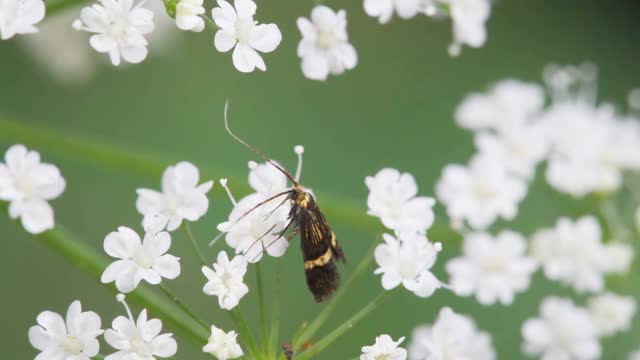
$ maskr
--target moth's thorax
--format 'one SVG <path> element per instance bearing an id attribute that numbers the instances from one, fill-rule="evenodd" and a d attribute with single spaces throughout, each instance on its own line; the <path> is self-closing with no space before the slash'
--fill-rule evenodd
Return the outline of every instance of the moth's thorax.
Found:
<path id="1" fill-rule="evenodd" d="M 313 199 L 312 195 L 304 190 L 305 189 L 300 186 L 298 186 L 294 188 L 293 199 L 296 205 L 300 207 L 300 208 L 307 209 L 310 204 L 313 203 Z"/>

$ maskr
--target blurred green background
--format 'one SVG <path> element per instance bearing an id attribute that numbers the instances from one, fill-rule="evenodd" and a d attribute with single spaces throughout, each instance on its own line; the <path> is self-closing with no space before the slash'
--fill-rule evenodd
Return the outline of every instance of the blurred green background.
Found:
<path id="1" fill-rule="evenodd" d="M 508 77 L 540 82 L 542 68 L 549 63 L 579 63 L 589 59 L 600 67 L 599 97 L 623 106 L 629 89 L 640 86 L 640 1 L 566 0 L 496 1 L 488 26 L 488 42 L 483 49 L 466 49 L 456 60 L 446 55 L 451 36 L 451 23 L 419 17 L 408 21 L 395 20 L 383 27 L 363 13 L 361 1 L 327 2 L 331 7 L 347 9 L 350 39 L 358 50 L 359 63 L 355 70 L 321 84 L 303 78 L 295 50 L 300 37 L 294 19 L 309 15 L 313 1 L 258 1 L 258 21 L 278 23 L 284 39 L 277 51 L 264 57 L 269 70 L 265 73 L 241 74 L 233 68 L 230 55 L 213 50 L 213 33 L 175 33 L 165 47 L 153 53 L 143 64 L 116 68 L 100 65 L 90 81 L 68 84 L 57 81 L 23 45 L 21 37 L 0 43 L 0 114 L 19 122 L 158 155 L 171 161 L 188 160 L 202 167 L 221 169 L 214 176 L 246 182 L 247 161 L 255 158 L 223 132 L 222 111 L 225 98 L 231 99 L 230 117 L 236 131 L 272 157 L 291 167 L 295 167 L 294 144 L 306 145 L 303 183 L 313 188 L 322 202 L 323 195 L 352 199 L 362 213 L 367 210 L 364 177 L 387 165 L 415 174 L 423 195 L 433 195 L 435 183 L 445 163 L 466 162 L 473 152 L 470 134 L 456 127 L 452 116 L 457 103 L 469 92 L 482 90 L 491 82 Z M 112 294 L 2 215 L 0 219 L 0 271 L 3 291 L 0 300 L 4 324 L 2 340 L 3 359 L 30 359 L 36 356 L 27 339 L 27 331 L 40 311 L 48 309 L 63 313 L 71 300 L 81 299 L 84 307 L 101 314 L 105 328 L 123 310 Z M 514 305 L 482 307 L 471 298 L 458 298 L 443 290 L 426 300 L 398 288 L 380 308 L 322 353 L 318 359 L 348 359 L 358 355 L 361 346 L 372 344 L 376 335 L 407 336 L 406 346 L 414 326 L 432 322 L 442 305 L 473 316 L 480 328 L 492 333 L 500 359 L 522 359 L 520 324 L 537 313 L 540 300 L 547 294 L 572 295 L 569 291 L 547 281 L 538 272 L 529 291 L 517 297 Z M 159 187 L 159 174 L 147 177 L 113 170 L 53 153 L 42 153 L 44 160 L 58 165 L 69 183 L 66 193 L 54 203 L 57 221 L 99 250 L 105 235 L 120 225 L 138 227 L 140 218 L 134 207 L 136 187 Z M 311 318 L 324 306 L 315 304 L 306 289 L 297 240 L 283 258 L 265 260 L 267 294 L 271 290 L 274 264 L 281 261 L 284 271 L 281 342 L 287 341 L 302 321 Z M 218 308 L 216 298 L 203 296 L 204 275 L 182 232 L 175 233 L 172 253 L 182 258 L 182 277 L 168 284 L 213 323 L 229 331 L 233 326 Z M 593 212 L 589 202 L 573 202 L 550 191 L 540 182 L 541 171 L 516 221 L 508 226 L 526 234 L 553 224 L 558 216 Z M 345 278 L 374 239 L 377 229 L 359 230 L 339 218 L 329 218 L 351 263 L 340 268 Z M 319 335 L 323 335 L 373 298 L 381 290 L 380 279 L 371 273 L 363 276 Z M 193 227 L 202 243 L 216 235 L 215 225 L 224 220 L 231 207 L 218 184 L 211 193 L 211 208 L 205 218 Z M 631 350 L 640 346 L 640 327 L 636 320 L 633 330 L 604 341 L 606 359 L 624 359 Z M 253 272 L 247 276 L 251 292 L 240 304 L 256 331 L 259 325 Z M 617 291 L 639 295 L 638 261 L 632 271 L 635 280 L 612 279 Z M 445 252 L 436 265 L 436 274 L 446 279 L 443 270 L 446 258 L 458 253 L 459 241 L 446 239 Z M 181 340 L 178 359 L 205 359 L 199 348 Z M 0 134 L 2 153 L 14 140 Z M 439 205 L 436 226 L 448 225 Z M 226 246 L 221 242 L 209 254 L 211 259 Z M 65 55 L 54 47 L 49 56 L 55 58 Z"/>

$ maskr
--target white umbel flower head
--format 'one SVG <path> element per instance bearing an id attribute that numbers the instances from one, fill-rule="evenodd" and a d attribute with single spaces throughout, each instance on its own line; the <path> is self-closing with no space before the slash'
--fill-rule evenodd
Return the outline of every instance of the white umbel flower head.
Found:
<path id="1" fill-rule="evenodd" d="M 111 63 L 116 66 L 121 63 L 121 59 L 130 63 L 139 63 L 147 57 L 147 41 L 144 36 L 154 31 L 153 12 L 139 5 L 133 6 L 133 0 L 99 0 L 96 4 L 82 9 L 79 20 L 74 21 L 73 26 L 76 30 L 81 30 L 95 34 L 90 37 L 90 45 L 99 53 L 108 53 Z"/>
<path id="2" fill-rule="evenodd" d="M 406 339 L 402 337 L 395 341 L 388 335 L 384 334 L 383 335 L 377 336 L 375 340 L 375 344 L 370 346 L 363 346 L 361 350 L 362 352 L 359 360 L 407 360 L 407 350 L 398 346 Z"/>
<path id="3" fill-rule="evenodd" d="M 26 231 L 33 234 L 41 233 L 54 227 L 54 211 L 47 201 L 54 199 L 62 194 L 66 185 L 65 181 L 57 167 L 46 163 L 41 163 L 39 153 L 28 149 L 22 145 L 14 145 L 8 149 L 5 155 L 5 163 L 0 163 L 0 200 L 9 201 L 9 216 L 13 219 L 20 218 L 23 226 Z"/>
<path id="4" fill-rule="evenodd" d="M 163 230 L 174 231 L 181 225 L 183 220 L 196 221 L 202 217 L 207 212 L 209 205 L 207 194 L 213 186 L 213 181 L 208 181 L 199 185 L 199 169 L 189 162 L 180 162 L 175 165 L 167 167 L 162 176 L 162 192 L 143 188 L 137 190 L 138 195 L 136 206 L 138 212 L 144 216 L 143 225 L 146 231 L 159 231 Z"/>
<path id="5" fill-rule="evenodd" d="M 499 302 L 504 305 L 510 305 L 513 301 L 516 293 L 525 291 L 529 286 L 531 274 L 535 271 L 537 266 L 534 260 L 526 256 L 526 240 L 521 234 L 510 231 L 502 231 L 496 238 L 486 233 L 473 233 L 465 236 L 463 247 L 463 257 L 454 258 L 447 263 L 446 269 L 450 276 L 450 284 L 456 294 L 464 296 L 475 294 L 477 300 L 484 305 L 489 305 Z"/>
<path id="6" fill-rule="evenodd" d="M 88 360 L 99 353 L 99 342 L 96 338 L 104 332 L 101 328 L 101 319 L 96 313 L 91 311 L 83 312 L 80 302 L 76 300 L 69 306 L 65 319 L 55 312 L 45 311 L 39 314 L 37 318 L 37 325 L 31 327 L 28 334 L 30 343 L 41 352 L 35 359 L 39 360 Z"/>
<path id="7" fill-rule="evenodd" d="M 235 47 L 232 57 L 234 65 L 238 71 L 247 73 L 252 72 L 257 68 L 263 71 L 267 70 L 261 55 L 257 52 L 268 53 L 274 51 L 281 42 L 282 36 L 280 31 L 276 24 L 258 24 L 253 18 L 256 12 L 256 4 L 250 0 L 234 0 L 234 7 L 224 0 L 218 0 L 218 6 L 212 10 L 212 18 L 220 29 L 216 32 L 214 42 L 215 48 L 221 52 L 227 52 Z"/>
<path id="8" fill-rule="evenodd" d="M 622 296 L 612 293 L 604 293 L 588 300 L 588 309 L 593 319 L 599 334 L 603 336 L 610 336 L 621 331 L 626 331 L 630 329 L 632 320 L 635 314 L 636 308 L 636 302 L 634 298 L 630 296 Z"/>
<path id="9" fill-rule="evenodd" d="M 156 360 L 156 358 L 167 358 L 175 355 L 177 351 L 177 344 L 171 333 L 160 334 L 162 327 L 162 322 L 158 319 L 148 319 L 147 310 L 143 308 L 136 321 L 134 318 L 128 306 L 124 300 L 124 295 L 119 294 L 118 299 L 125 307 L 128 317 L 119 316 L 112 321 L 112 329 L 106 330 L 104 337 L 107 343 L 112 347 L 118 351 L 105 357 L 105 360 L 143 359 L 146 360 Z"/>
<path id="10" fill-rule="evenodd" d="M 155 286 L 161 282 L 161 278 L 174 279 L 178 277 L 181 269 L 178 258 L 167 253 L 171 245 L 171 238 L 168 232 L 152 233 L 147 233 L 142 241 L 138 234 L 130 228 L 122 226 L 118 228 L 118 232 L 112 232 L 105 237 L 104 244 L 104 249 L 108 255 L 118 259 L 107 267 L 101 277 L 102 283 L 115 282 L 116 286 L 120 292 L 127 293 L 133 291 L 142 279 Z"/>
<path id="11" fill-rule="evenodd" d="M 253 188 L 255 192 L 266 195 L 273 195 L 282 192 L 288 188 L 288 180 L 286 176 L 271 164 L 265 162 L 260 164 L 251 161 L 249 164 L 250 171 L 248 177 L 249 185 Z M 274 163 L 278 164 L 275 160 Z"/>
<path id="12" fill-rule="evenodd" d="M 468 167 L 452 164 L 446 166 L 436 186 L 436 193 L 439 200 L 446 205 L 448 216 L 456 222 L 466 221 L 472 229 L 483 230 L 490 226 L 499 217 L 511 221 L 517 214 L 519 202 L 525 198 L 527 190 L 527 185 L 522 179 L 509 174 L 502 164 L 492 158 L 486 157 L 476 157 Z"/>
<path id="13" fill-rule="evenodd" d="M 491 9 L 491 4 L 489 0 L 448 0 L 450 10 L 450 14 L 453 24 L 453 29 L 454 39 L 449 48 L 449 54 L 456 57 L 460 54 L 462 45 L 467 45 L 474 48 L 478 48 L 483 46 L 486 40 L 486 31 L 485 24 L 489 17 Z"/>
<path id="14" fill-rule="evenodd" d="M 204 19 L 200 16 L 206 13 L 203 4 L 203 0 L 180 0 L 176 6 L 175 20 L 178 28 L 185 31 L 202 32 L 205 26 Z"/>
<path id="15" fill-rule="evenodd" d="M 464 359 L 485 360 L 492 360 L 496 358 L 489 334 L 478 330 L 474 322 L 470 317 L 453 312 L 449 307 L 445 307 L 440 310 L 436 322 L 432 325 L 423 325 L 414 329 L 411 342 L 408 349 L 410 360 L 460 360 Z"/>
<path id="16" fill-rule="evenodd" d="M 401 284 L 408 290 L 420 297 L 430 297 L 434 291 L 442 286 L 441 282 L 429 271 L 434 264 L 441 247 L 440 243 L 432 244 L 423 234 L 404 234 L 398 239 L 388 234 L 383 234 L 384 243 L 377 246 L 375 250 L 375 260 L 379 267 L 375 270 L 374 274 L 382 274 L 382 285 L 385 290 L 390 290 Z"/>
<path id="17" fill-rule="evenodd" d="M 27 34 L 39 32 L 35 25 L 44 19 L 45 13 L 45 3 L 41 0 L 0 0 L 0 40 L 6 40 L 11 38 L 17 34 Z"/>
<path id="18" fill-rule="evenodd" d="M 367 202 L 369 208 L 368 214 L 379 218 L 386 227 L 398 233 L 410 232 L 425 233 L 434 222 L 434 214 L 432 208 L 436 201 L 429 197 L 416 197 L 418 190 L 414 177 L 408 173 L 400 173 L 397 169 L 384 168 L 374 176 L 365 177 L 365 183 L 369 190 Z"/>
<path id="19" fill-rule="evenodd" d="M 607 243 L 604 245 L 605 255 L 607 259 L 607 273 L 626 274 L 629 270 L 633 261 L 634 255 L 634 248 L 629 244 L 617 241 Z"/>
<path id="20" fill-rule="evenodd" d="M 206 266 L 202 266 L 202 271 L 208 281 L 203 288 L 203 292 L 207 295 L 218 296 L 219 306 L 223 309 L 230 310 L 237 306 L 241 298 L 245 296 L 250 290 L 243 281 L 244 276 L 247 270 L 247 262 L 242 255 L 235 256 L 230 262 L 225 251 L 221 251 L 218 255 L 217 262 L 213 264 L 213 269 Z"/>
<path id="21" fill-rule="evenodd" d="M 297 53 L 302 60 L 301 66 L 304 76 L 313 80 L 326 80 L 329 74 L 338 75 L 354 68 L 357 64 L 357 54 L 355 49 L 348 41 L 346 12 L 342 10 L 335 12 L 327 6 L 320 5 L 313 8 L 310 20 L 300 16 L 297 21 L 298 28 L 302 34 L 302 38 L 298 46 Z"/>
<path id="22" fill-rule="evenodd" d="M 237 341 L 237 334 L 234 330 L 226 333 L 222 330 L 213 325 L 211 327 L 211 335 L 208 340 L 208 344 L 203 347 L 203 352 L 211 354 L 220 360 L 234 359 L 242 356 L 243 352 Z"/>
<path id="23" fill-rule="evenodd" d="M 551 296 L 544 299 L 540 307 L 540 317 L 526 320 L 522 327 L 522 334 L 524 338 L 523 351 L 532 356 L 538 356 L 544 359 L 564 359 L 587 360 L 599 358 L 601 351 L 597 330 L 589 313 L 584 309 L 573 304 L 571 300 Z"/>
<path id="24" fill-rule="evenodd" d="M 533 257 L 541 263 L 546 277 L 572 287 L 578 292 L 600 292 L 604 287 L 603 277 L 610 267 L 608 258 L 605 254 L 605 249 L 601 241 L 601 234 L 600 225 L 593 216 L 585 216 L 574 222 L 567 218 L 560 218 L 554 228 L 540 231 L 534 234 L 531 245 Z"/>
<path id="25" fill-rule="evenodd" d="M 389 22 L 395 12 L 401 19 L 409 19 L 414 17 L 426 7 L 426 0 L 364 0 L 364 7 L 365 13 L 369 16 L 378 18 L 379 23 L 384 24 Z"/>

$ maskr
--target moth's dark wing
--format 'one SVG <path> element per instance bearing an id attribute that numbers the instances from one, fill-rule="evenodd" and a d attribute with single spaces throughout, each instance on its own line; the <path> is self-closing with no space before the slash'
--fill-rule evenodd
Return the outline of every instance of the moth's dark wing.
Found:
<path id="1" fill-rule="evenodd" d="M 332 230 L 331 234 L 331 238 L 330 245 L 337 260 L 341 260 L 343 263 L 347 263 L 347 259 L 341 247 L 337 241 L 336 237 L 334 232 Z"/>

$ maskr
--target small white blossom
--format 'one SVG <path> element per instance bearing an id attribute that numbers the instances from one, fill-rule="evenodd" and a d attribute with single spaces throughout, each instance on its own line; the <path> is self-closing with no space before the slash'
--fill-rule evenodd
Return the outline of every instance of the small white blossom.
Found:
<path id="1" fill-rule="evenodd" d="M 54 227 L 54 211 L 47 201 L 59 197 L 64 191 L 66 183 L 56 166 L 41 162 L 39 153 L 28 149 L 22 145 L 14 145 L 7 150 L 5 157 L 5 163 L 0 163 L 0 200 L 9 201 L 9 216 L 13 219 L 20 218 L 23 226 L 26 231 L 33 234 L 39 234 Z"/>
<path id="2" fill-rule="evenodd" d="M 136 206 L 138 212 L 144 216 L 143 225 L 147 231 L 168 229 L 166 231 L 174 231 L 181 225 L 183 220 L 196 221 L 202 217 L 207 211 L 209 206 L 209 201 L 206 195 L 213 186 L 213 181 L 208 181 L 199 185 L 199 171 L 194 165 L 188 162 L 180 162 L 175 165 L 167 167 L 162 176 L 161 192 L 143 188 L 137 190 L 138 195 Z"/>
<path id="3" fill-rule="evenodd" d="M 628 360 L 640 360 L 640 349 L 629 354 L 629 356 Z"/>
<path id="4" fill-rule="evenodd" d="M 436 321 L 433 325 L 423 325 L 414 329 L 411 342 L 408 349 L 410 360 L 460 360 L 464 359 L 483 360 L 492 360 L 496 358 L 489 334 L 478 330 L 474 322 L 470 317 L 455 313 L 448 307 L 444 307 L 440 311 Z"/>
<path id="5" fill-rule="evenodd" d="M 175 19 L 177 27 L 182 30 L 188 31 L 199 32 L 203 31 L 205 26 L 204 19 L 200 16 L 206 13 L 203 4 L 203 0 L 181 0 L 177 3 L 176 8 Z"/>
<path id="6" fill-rule="evenodd" d="M 214 42 L 215 48 L 221 52 L 226 52 L 235 47 L 233 54 L 233 64 L 239 72 L 252 72 L 257 68 L 265 72 L 266 66 L 261 56 L 258 52 L 267 53 L 274 51 L 281 42 L 282 36 L 276 24 L 258 24 L 253 18 L 256 12 L 256 4 L 250 0 L 234 0 L 234 7 L 224 0 L 218 0 L 218 6 L 212 10 L 212 18 L 220 29 L 216 32 Z"/>
<path id="7" fill-rule="evenodd" d="M 406 339 L 402 337 L 395 341 L 388 335 L 384 334 L 376 337 L 375 344 L 370 346 L 365 346 L 361 348 L 362 353 L 359 360 L 407 360 L 407 350 L 398 346 Z"/>
<path id="8" fill-rule="evenodd" d="M 206 266 L 202 266 L 202 271 L 208 281 L 203 288 L 203 292 L 208 295 L 218 296 L 219 306 L 224 309 L 230 310 L 237 306 L 241 298 L 245 296 L 249 290 L 243 280 L 247 270 L 247 262 L 242 255 L 235 256 L 230 262 L 226 252 L 222 251 L 217 255 L 217 262 L 213 264 L 213 269 Z"/>
<path id="9" fill-rule="evenodd" d="M 601 232 L 599 224 L 593 216 L 585 216 L 574 222 L 567 218 L 560 218 L 554 228 L 538 231 L 533 237 L 531 247 L 533 256 L 542 264 L 546 278 L 572 286 L 577 292 L 600 292 L 604 287 L 604 281 L 603 277 L 609 266 L 609 259 L 605 255 L 605 249 L 601 241 Z"/>
<path id="10" fill-rule="evenodd" d="M 375 270 L 374 274 L 382 274 L 382 285 L 385 290 L 390 290 L 401 284 L 408 290 L 420 297 L 430 297 L 434 291 L 442 286 L 441 282 L 429 271 L 434 264 L 441 247 L 440 243 L 433 244 L 423 235 L 406 233 L 397 239 L 390 234 L 383 234 L 384 243 L 377 246 L 375 250 L 375 260 L 379 267 Z"/>
<path id="11" fill-rule="evenodd" d="M 490 15 L 491 8 L 491 4 L 489 0 L 447 0 L 449 7 L 450 15 L 453 22 L 453 29 L 454 39 L 449 48 L 449 52 L 451 56 L 456 56 L 460 54 L 462 44 L 475 48 L 482 47 L 486 40 L 486 31 L 485 24 Z"/>
<path id="12" fill-rule="evenodd" d="M 634 258 L 634 248 L 629 244 L 621 242 L 610 242 L 604 245 L 605 255 L 607 262 L 606 271 L 609 273 L 626 274 L 629 270 Z"/>
<path id="13" fill-rule="evenodd" d="M 427 2 L 424 0 L 364 0 L 364 7 L 365 13 L 369 16 L 378 18 L 379 23 L 384 24 L 389 22 L 395 12 L 401 19 L 409 19 L 414 17 L 419 13 L 424 10 Z"/>
<path id="14" fill-rule="evenodd" d="M 31 327 L 28 333 L 30 344 L 42 352 L 35 358 L 39 360 L 88 360 L 99 353 L 99 342 L 96 338 L 104 332 L 101 328 L 101 319 L 96 313 L 91 311 L 83 312 L 80 302 L 76 300 L 68 308 L 65 321 L 58 313 L 47 311 L 40 313 L 37 318 L 37 325 Z"/>
<path id="15" fill-rule="evenodd" d="M 544 299 L 540 307 L 540 317 L 526 320 L 522 327 L 522 333 L 525 342 L 523 348 L 526 353 L 532 356 L 539 356 L 543 359 L 563 359 L 586 360 L 599 358 L 601 351 L 596 328 L 590 315 L 585 309 L 575 306 L 571 300 L 551 296 Z"/>
<path id="16" fill-rule="evenodd" d="M 432 210 L 436 200 L 429 197 L 416 197 L 418 190 L 414 177 L 408 173 L 400 173 L 397 169 L 384 168 L 374 176 L 365 177 L 365 183 L 369 190 L 367 201 L 369 215 L 379 217 L 386 227 L 399 233 L 408 232 L 425 233 L 434 222 L 434 214 Z"/>
<path id="17" fill-rule="evenodd" d="M 104 338 L 109 345 L 118 351 L 105 357 L 105 360 L 127 360 L 132 359 L 156 360 L 156 358 L 166 358 L 175 355 L 177 351 L 177 344 L 171 333 L 160 334 L 162 327 L 162 322 L 158 319 L 148 319 L 147 314 L 147 310 L 143 309 L 135 321 L 128 306 L 124 301 L 124 296 L 120 294 L 117 299 L 122 302 L 126 309 L 128 317 L 119 316 L 112 321 L 112 328 L 105 331 Z"/>
<path id="18" fill-rule="evenodd" d="M 105 269 L 101 277 L 102 283 L 115 282 L 116 286 L 120 292 L 127 293 L 133 291 L 142 279 L 150 284 L 155 285 L 161 283 L 161 278 L 174 279 L 180 275 L 180 259 L 167 253 L 171 245 L 171 238 L 168 232 L 152 233 L 147 233 L 142 241 L 138 234 L 130 228 L 122 226 L 118 228 L 118 232 L 112 232 L 105 237 L 104 248 L 107 254 L 119 260 L 112 263 Z"/>
<path id="19" fill-rule="evenodd" d="M 590 299 L 588 303 L 588 308 L 600 335 L 609 336 L 621 331 L 626 331 L 630 329 L 632 320 L 635 314 L 636 308 L 636 302 L 634 298 L 630 296 L 622 296 L 612 293 L 605 293 Z"/>
<path id="20" fill-rule="evenodd" d="M 250 171 L 248 177 L 249 185 L 258 193 L 270 196 L 281 192 L 288 189 L 288 180 L 286 176 L 271 164 L 265 162 L 265 163 L 258 164 L 254 162 L 249 162 L 249 167 Z"/>
<path id="21" fill-rule="evenodd" d="M 45 15 L 45 3 L 41 0 L 0 0 L 0 40 L 6 40 L 11 38 L 17 34 L 29 34 L 39 32 L 35 25 L 44 19 Z"/>
<path id="22" fill-rule="evenodd" d="M 203 346 L 203 351 L 212 355 L 221 360 L 233 359 L 241 357 L 243 355 L 243 351 L 237 342 L 237 334 L 234 330 L 227 333 L 213 325 L 211 327 L 211 336 L 209 337 L 207 345 Z"/>
<path id="23" fill-rule="evenodd" d="M 516 216 L 520 201 L 524 199 L 527 191 L 527 184 L 520 178 L 510 175 L 500 163 L 494 159 L 485 157 L 476 157 L 468 167 L 457 165 L 447 165 L 444 169 L 441 177 L 436 186 L 436 193 L 439 200 L 446 205 L 448 215 L 452 220 L 461 222 L 466 221 L 473 229 L 482 230 L 487 228 L 499 217 L 510 221 Z"/>
<path id="24" fill-rule="evenodd" d="M 72 24 L 75 29 L 94 33 L 89 40 L 91 45 L 98 53 L 108 53 L 111 62 L 115 66 L 119 65 L 122 59 L 130 63 L 139 63 L 147 57 L 147 41 L 144 36 L 154 31 L 153 12 L 143 7 L 139 4 L 134 7 L 133 0 L 99 0 L 96 4 L 82 9 L 79 19 Z"/>
<path id="25" fill-rule="evenodd" d="M 477 300 L 484 305 L 493 304 L 497 301 L 504 305 L 509 305 L 513 302 L 515 293 L 525 291 L 529 286 L 531 274 L 535 271 L 537 266 L 534 260 L 526 256 L 526 241 L 521 234 L 510 231 L 502 231 L 496 238 L 484 233 L 473 233 L 465 236 L 463 246 L 463 257 L 454 258 L 448 262 L 446 268 L 450 276 L 450 284 L 456 294 L 464 296 L 475 294 Z"/>
<path id="26" fill-rule="evenodd" d="M 342 10 L 335 12 L 327 6 L 320 5 L 313 8 L 310 20 L 303 17 L 298 17 L 297 26 L 303 36 L 297 48 L 297 54 L 302 60 L 301 66 L 304 76 L 313 80 L 326 80 L 329 74 L 338 75 L 354 68 L 357 64 L 357 54 L 355 49 L 348 41 L 346 12 Z"/>

